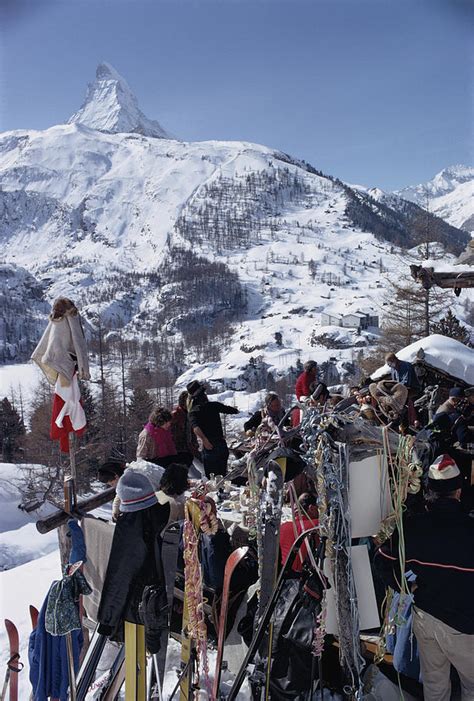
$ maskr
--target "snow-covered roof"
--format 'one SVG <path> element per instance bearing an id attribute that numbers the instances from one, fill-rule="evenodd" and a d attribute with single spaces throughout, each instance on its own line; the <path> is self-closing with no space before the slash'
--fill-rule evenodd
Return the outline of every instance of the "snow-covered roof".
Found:
<path id="1" fill-rule="evenodd" d="M 329 317 L 334 318 L 342 319 L 342 314 L 335 312 L 322 312 L 321 314 Z"/>
<path id="2" fill-rule="evenodd" d="M 413 343 L 396 353 L 398 358 L 405 361 L 415 362 L 419 349 L 423 349 L 425 355 L 424 360 L 426 364 L 440 370 L 456 379 L 462 380 L 469 385 L 474 386 L 474 350 L 451 338 L 438 334 L 434 334 Z M 372 379 L 377 380 L 390 372 L 390 367 L 386 364 L 372 374 Z"/>
<path id="3" fill-rule="evenodd" d="M 348 313 L 343 315 L 343 318 L 350 317 L 348 316 L 353 316 L 361 318 L 364 318 L 368 315 L 360 311 L 355 311 L 353 312 L 348 312 Z"/>

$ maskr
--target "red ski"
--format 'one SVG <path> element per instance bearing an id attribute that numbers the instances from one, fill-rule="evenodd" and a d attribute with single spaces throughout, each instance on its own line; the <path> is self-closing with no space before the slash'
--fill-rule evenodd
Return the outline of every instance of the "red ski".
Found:
<path id="1" fill-rule="evenodd" d="M 14 623 L 8 619 L 4 620 L 5 625 L 9 641 L 10 655 L 7 664 L 7 669 L 1 697 L 1 701 L 6 698 L 6 692 L 9 686 L 9 701 L 18 701 L 18 675 L 24 664 L 20 662 L 19 643 L 19 636 L 18 631 Z"/>
<path id="2" fill-rule="evenodd" d="M 239 548 L 232 552 L 227 561 L 225 566 L 223 588 L 221 602 L 218 632 L 218 642 L 216 664 L 212 692 L 212 701 L 216 701 L 219 697 L 219 690 L 222 664 L 226 633 L 230 586 L 233 574 L 236 568 L 247 554 L 249 548 L 246 546 Z"/>
<path id="3" fill-rule="evenodd" d="M 30 618 L 31 620 L 32 630 L 36 630 L 37 624 L 39 613 L 38 609 L 35 606 L 31 605 L 29 607 Z"/>

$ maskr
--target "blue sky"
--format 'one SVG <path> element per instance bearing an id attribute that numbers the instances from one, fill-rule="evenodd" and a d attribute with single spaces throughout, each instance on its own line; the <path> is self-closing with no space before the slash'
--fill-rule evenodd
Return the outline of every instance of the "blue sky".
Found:
<path id="1" fill-rule="evenodd" d="M 282 149 L 343 180 L 390 189 L 425 181 L 450 163 L 473 163 L 473 63 L 470 51 L 474 5 L 468 0 L 1 0 L 0 129 L 33 128 L 42 129 L 64 121 L 83 103 L 87 83 L 93 80 L 98 62 L 108 61 L 127 79 L 146 115 L 159 120 L 165 128 L 184 140 L 222 139 L 251 141 Z"/>

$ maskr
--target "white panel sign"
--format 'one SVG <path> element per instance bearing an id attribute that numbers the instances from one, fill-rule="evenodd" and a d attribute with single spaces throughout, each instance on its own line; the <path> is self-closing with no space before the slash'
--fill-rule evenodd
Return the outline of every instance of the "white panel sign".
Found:
<path id="1" fill-rule="evenodd" d="M 373 581 L 369 559 L 368 550 L 366 545 L 356 545 L 350 549 L 359 614 L 361 631 L 379 627 L 380 623 Z M 338 635 L 338 629 L 336 613 L 334 587 L 327 591 L 327 606 L 326 627 L 327 633 Z M 328 575 L 332 586 L 333 582 L 333 574 L 326 571 L 331 568 L 326 567 L 327 559 L 325 562 L 325 571 Z"/>
<path id="2" fill-rule="evenodd" d="M 352 538 L 367 537 L 376 534 L 379 530 L 381 521 L 390 514 L 390 494 L 386 467 L 382 467 L 382 461 L 381 456 L 375 455 L 356 462 L 351 460 L 349 464 L 349 498 Z"/>

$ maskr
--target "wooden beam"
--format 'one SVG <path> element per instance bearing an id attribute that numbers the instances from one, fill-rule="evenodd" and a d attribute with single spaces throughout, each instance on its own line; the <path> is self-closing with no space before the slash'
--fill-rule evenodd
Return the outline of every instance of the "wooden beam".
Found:
<path id="1" fill-rule="evenodd" d="M 436 286 L 447 289 L 455 289 L 470 288 L 474 287 L 474 270 L 470 271 L 462 271 L 457 273 L 456 271 L 439 272 L 435 272 L 433 268 L 425 268 L 421 266 L 411 265 L 410 269 L 412 277 L 426 289 Z"/>
<path id="2" fill-rule="evenodd" d="M 90 496 L 80 501 L 78 501 L 71 513 L 60 509 L 54 512 L 50 516 L 36 522 L 37 529 L 40 533 L 45 534 L 66 523 L 69 518 L 74 517 L 79 517 L 112 500 L 115 495 L 115 488 L 111 487 L 101 492 Z"/>

